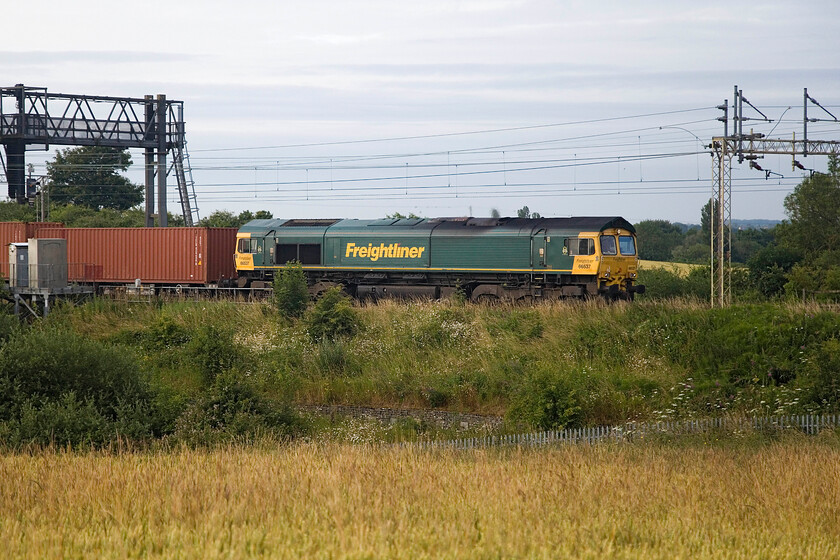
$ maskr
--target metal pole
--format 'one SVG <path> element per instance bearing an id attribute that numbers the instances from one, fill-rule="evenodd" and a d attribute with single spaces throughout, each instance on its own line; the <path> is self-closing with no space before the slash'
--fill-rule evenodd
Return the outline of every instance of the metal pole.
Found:
<path id="1" fill-rule="evenodd" d="M 154 227 L 154 212 L 155 148 L 145 147 L 145 227 Z M 152 95 L 144 95 L 145 117 L 144 139 L 148 141 L 154 138 L 154 131 L 156 128 L 155 107 Z"/>
<path id="2" fill-rule="evenodd" d="M 166 180 L 167 171 L 166 164 L 166 142 L 167 138 L 166 133 L 166 96 L 160 93 L 157 97 L 157 153 L 158 213 L 158 222 L 161 227 L 168 227 Z"/>
<path id="3" fill-rule="evenodd" d="M 807 141 L 807 126 L 808 122 L 807 111 L 808 101 L 809 97 L 807 92 L 807 88 L 804 88 L 803 101 L 803 157 L 807 157 L 808 148 Z M 795 144 L 793 150 L 795 153 Z"/>

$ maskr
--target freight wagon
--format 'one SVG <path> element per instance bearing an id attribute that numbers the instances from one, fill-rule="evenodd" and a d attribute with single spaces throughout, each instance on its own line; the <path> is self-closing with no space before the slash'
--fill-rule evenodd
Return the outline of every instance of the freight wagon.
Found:
<path id="1" fill-rule="evenodd" d="M 351 294 L 361 298 L 389 295 L 441 297 L 460 289 L 473 301 L 506 299 L 513 300 L 603 295 L 613 298 L 632 299 L 633 295 L 644 291 L 644 287 L 636 283 L 638 261 L 634 226 L 621 217 L 534 218 L 456 218 L 357 220 L 254 220 L 244 225 L 237 234 L 236 263 L 239 287 L 262 285 L 291 260 L 300 262 L 314 294 L 334 285 L 341 285 Z"/>
<path id="2" fill-rule="evenodd" d="M 27 238 L 62 238 L 67 240 L 68 280 L 79 284 L 108 285 L 132 284 L 139 279 L 143 285 L 168 286 L 229 286 L 236 277 L 233 257 L 237 230 L 232 228 L 175 227 L 171 228 L 65 228 L 58 224 L 28 224 L 28 230 L 22 224 L 0 223 L 0 232 L 24 230 L 26 238 L 3 241 L 7 244 L 14 241 L 26 242 Z M 3 270 L 3 275 L 8 276 L 8 265 Z"/>

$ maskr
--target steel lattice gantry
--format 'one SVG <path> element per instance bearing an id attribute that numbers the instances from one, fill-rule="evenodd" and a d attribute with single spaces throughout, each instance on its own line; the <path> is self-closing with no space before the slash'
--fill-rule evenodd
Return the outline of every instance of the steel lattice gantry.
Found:
<path id="1" fill-rule="evenodd" d="M 737 154 L 745 159 L 761 155 L 828 155 L 840 153 L 840 141 L 780 139 L 768 139 L 759 134 L 752 134 L 732 137 L 716 137 L 712 138 L 714 197 L 711 214 L 711 245 L 712 249 L 711 264 L 711 306 L 723 307 L 731 303 L 731 172 L 733 156 Z"/>
<path id="2" fill-rule="evenodd" d="M 101 146 L 120 148 L 141 148 L 145 149 L 146 226 L 154 226 L 155 179 L 157 182 L 157 215 L 161 226 L 167 226 L 166 190 L 167 156 L 171 154 L 172 166 L 176 174 L 183 215 L 187 225 L 193 225 L 198 212 L 195 208 L 195 195 L 185 177 L 185 138 L 182 101 L 167 100 L 165 95 L 147 95 L 142 98 L 110 97 L 54 93 L 48 92 L 46 88 L 18 86 L 0 88 L 0 142 L 4 146 L 6 157 L 6 172 L 10 197 L 21 203 L 26 202 L 25 152 L 30 145 L 48 146 L 52 145 Z"/>

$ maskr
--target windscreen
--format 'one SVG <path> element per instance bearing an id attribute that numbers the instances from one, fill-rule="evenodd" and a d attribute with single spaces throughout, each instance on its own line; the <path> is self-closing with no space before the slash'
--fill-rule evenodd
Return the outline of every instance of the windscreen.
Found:
<path id="1" fill-rule="evenodd" d="M 601 254 L 609 256 L 617 254 L 616 241 L 614 236 L 603 236 L 600 238 L 601 250 Z"/>
<path id="2" fill-rule="evenodd" d="M 619 236 L 619 247 L 621 255 L 628 256 L 636 256 L 635 239 L 631 236 Z"/>

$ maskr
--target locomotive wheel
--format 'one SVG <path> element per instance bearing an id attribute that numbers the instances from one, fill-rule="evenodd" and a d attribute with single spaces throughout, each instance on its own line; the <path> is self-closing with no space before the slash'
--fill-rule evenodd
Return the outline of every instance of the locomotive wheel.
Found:
<path id="1" fill-rule="evenodd" d="M 480 305 L 491 306 L 495 306 L 500 304 L 500 299 L 496 295 L 490 294 L 480 294 L 476 299 L 476 303 Z"/>

